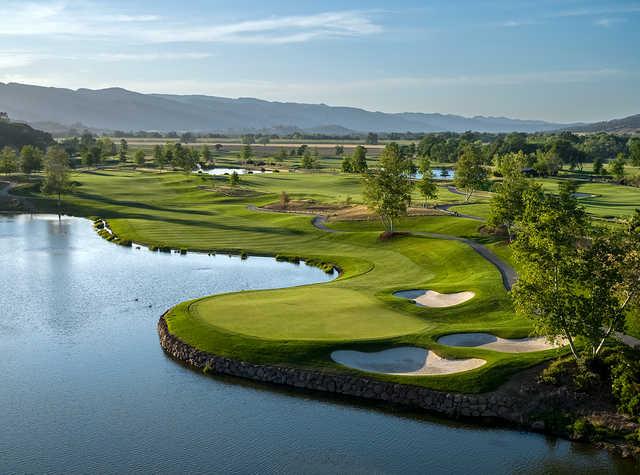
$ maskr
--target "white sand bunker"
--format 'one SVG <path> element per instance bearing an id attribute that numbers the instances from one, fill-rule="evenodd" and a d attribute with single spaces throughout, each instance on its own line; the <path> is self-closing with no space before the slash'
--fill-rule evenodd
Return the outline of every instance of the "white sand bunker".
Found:
<path id="1" fill-rule="evenodd" d="M 471 291 L 467 291 L 448 294 L 442 294 L 432 290 L 411 290 L 407 291 L 402 291 L 394 293 L 395 296 L 409 299 L 414 301 L 417 305 L 426 307 L 437 308 L 451 307 L 467 301 L 474 297 L 475 293 Z"/>
<path id="2" fill-rule="evenodd" d="M 474 369 L 484 365 L 486 361 L 478 358 L 460 359 L 455 360 L 443 358 L 431 351 L 416 347 L 399 347 L 372 353 L 348 350 L 339 350 L 332 352 L 331 357 L 335 362 L 348 367 L 368 372 L 396 375 L 408 376 L 439 375 L 457 373 Z"/>
<path id="3" fill-rule="evenodd" d="M 480 348 L 503 352 L 516 353 L 542 351 L 562 346 L 562 342 L 559 344 L 548 343 L 544 337 L 540 337 L 513 339 L 504 339 L 488 333 L 460 333 L 456 334 L 445 335 L 437 340 L 439 344 L 450 346 Z"/>

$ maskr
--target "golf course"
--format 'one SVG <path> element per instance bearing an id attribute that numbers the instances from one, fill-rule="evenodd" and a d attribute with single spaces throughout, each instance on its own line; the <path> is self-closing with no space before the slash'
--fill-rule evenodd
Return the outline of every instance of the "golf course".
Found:
<path id="1" fill-rule="evenodd" d="M 531 322 L 515 316 L 499 270 L 470 246 L 454 238 L 480 239 L 479 221 L 445 215 L 403 218 L 398 228 L 411 233 L 388 240 L 380 240 L 377 221 L 347 222 L 329 220 L 328 227 L 337 232 L 327 232 L 313 226 L 310 215 L 255 210 L 278 200 L 278 194 L 285 189 L 293 199 L 309 199 L 329 205 L 341 203 L 349 196 L 358 201 L 361 195 L 361 178 L 347 175 L 287 173 L 244 176 L 238 187 L 227 187 L 227 177 L 146 171 L 99 170 L 73 174 L 74 191 L 64 199 L 64 213 L 102 217 L 119 238 L 158 248 L 186 249 L 190 251 L 277 256 L 281 259 L 299 259 L 330 263 L 340 271 L 330 283 L 296 288 L 205 296 L 194 301 L 178 303 L 164 315 L 171 333 L 184 342 L 203 351 L 252 363 L 321 369 L 332 372 L 357 372 L 332 360 L 331 353 L 340 349 L 370 352 L 405 346 L 424 348 L 447 360 L 479 359 L 487 362 L 474 369 L 447 374 L 414 375 L 410 379 L 411 384 L 449 391 L 480 392 L 495 388 L 513 373 L 557 355 L 560 349 L 515 353 L 437 343 L 439 338 L 448 334 L 481 332 L 508 339 L 531 337 Z M 473 292 L 473 298 L 446 306 L 431 307 L 418 305 L 393 293 L 420 288 L 445 294 Z M 408 378 L 391 372 L 374 374 L 381 380 L 405 382 Z M 46 206 L 46 198 L 34 195 L 28 197 L 39 207 Z"/>

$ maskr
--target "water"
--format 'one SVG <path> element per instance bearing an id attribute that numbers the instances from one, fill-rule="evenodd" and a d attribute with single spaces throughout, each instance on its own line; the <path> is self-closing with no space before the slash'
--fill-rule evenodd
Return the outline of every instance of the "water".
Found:
<path id="1" fill-rule="evenodd" d="M 455 170 L 448 168 L 432 168 L 431 171 L 432 177 L 436 180 L 453 180 L 455 177 Z M 420 179 L 424 176 L 419 170 L 411 176 L 416 179 Z"/>
<path id="2" fill-rule="evenodd" d="M 204 169 L 200 169 L 196 172 L 200 173 L 200 172 L 215 176 L 226 175 L 231 175 L 234 171 L 239 175 L 250 174 L 254 174 L 273 173 L 269 170 L 264 170 L 259 169 L 255 170 L 251 170 L 242 168 L 219 168 Z"/>
<path id="3" fill-rule="evenodd" d="M 410 473 L 519 473 L 560 472 L 589 473 L 633 472 L 632 466 L 601 451 L 529 433 L 457 424 L 404 412 L 391 412 L 371 405 L 228 379 L 207 378 L 167 358 L 159 347 L 155 324 L 163 311 L 179 301 L 208 294 L 234 290 L 294 285 L 330 279 L 317 269 L 253 257 L 243 262 L 239 257 L 163 254 L 117 246 L 98 238 L 87 221 L 79 219 L 0 217 L 0 376 L 0 472 L 121 473 L 135 471 L 171 473 L 181 472 Z"/>

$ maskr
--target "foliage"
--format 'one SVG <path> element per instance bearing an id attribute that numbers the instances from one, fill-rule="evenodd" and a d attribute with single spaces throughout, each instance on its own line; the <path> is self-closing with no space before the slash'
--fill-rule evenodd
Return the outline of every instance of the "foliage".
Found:
<path id="1" fill-rule="evenodd" d="M 253 152 L 251 147 L 247 142 L 242 148 L 240 152 L 240 160 L 244 163 L 249 163 L 253 156 Z"/>
<path id="2" fill-rule="evenodd" d="M 280 207 L 283 209 L 287 209 L 290 201 L 290 197 L 286 191 L 282 191 L 280 194 L 279 199 Z"/>
<path id="3" fill-rule="evenodd" d="M 480 189 L 488 183 L 488 173 L 484 163 L 484 159 L 479 146 L 476 144 L 470 144 L 465 146 L 459 159 L 456 168 L 455 185 L 465 193 L 465 201 L 468 201 L 476 190 Z"/>
<path id="4" fill-rule="evenodd" d="M 50 134 L 33 128 L 27 124 L 11 122 L 7 120 L 0 120 L 0 148 L 9 146 L 17 150 L 26 145 L 31 145 L 43 150 L 55 142 Z"/>
<path id="5" fill-rule="evenodd" d="M 632 165 L 636 167 L 640 167 L 640 137 L 633 137 L 628 140 L 627 146 L 629 153 L 629 157 Z"/>
<path id="6" fill-rule="evenodd" d="M 576 292 L 578 277 L 575 271 L 578 250 L 577 243 L 587 234 L 587 221 L 585 212 L 578 204 L 571 187 L 565 187 L 559 196 L 545 194 L 537 187 L 525 191 L 523 198 L 525 205 L 521 218 L 517 223 L 518 238 L 514 244 L 514 258 L 519 268 L 519 278 L 512 291 L 516 313 L 534 320 L 536 330 L 551 339 L 566 338 L 575 357 L 579 356 L 574 340 L 575 336 L 581 334 L 583 329 L 581 320 L 576 312 Z"/>
<path id="7" fill-rule="evenodd" d="M 5 145 L 0 152 L 0 173 L 7 174 L 17 171 L 18 165 L 17 156 L 15 150 L 11 147 Z"/>
<path id="8" fill-rule="evenodd" d="M 397 144 L 390 142 L 384 149 L 380 157 L 380 168 L 374 171 L 369 171 L 364 177 L 364 197 L 367 204 L 380 218 L 386 230 L 393 233 L 394 229 L 394 220 L 401 216 L 406 215 L 408 207 L 411 201 L 411 193 L 414 185 L 408 173 L 410 161 L 403 157 Z"/>
<path id="9" fill-rule="evenodd" d="M 121 162 L 125 162 L 127 158 L 128 144 L 126 140 L 127 139 L 122 138 L 120 142 L 119 151 L 119 159 Z"/>
<path id="10" fill-rule="evenodd" d="M 418 181 L 417 186 L 418 190 L 425 200 L 425 204 L 429 201 L 437 198 L 438 194 L 438 187 L 433 177 L 431 168 L 429 160 L 425 158 L 421 161 L 420 170 L 422 174 L 422 178 Z"/>
<path id="11" fill-rule="evenodd" d="M 154 162 L 157 167 L 161 169 L 165 167 L 164 166 L 166 162 L 166 157 L 163 149 L 161 145 L 156 144 L 153 149 L 153 152 Z"/>
<path id="12" fill-rule="evenodd" d="M 235 186 L 239 184 L 240 183 L 240 179 L 238 173 L 235 171 L 233 171 L 229 176 L 229 183 L 231 186 Z"/>
<path id="13" fill-rule="evenodd" d="M 621 180 L 624 176 L 624 171 L 626 162 L 624 154 L 618 153 L 616 157 L 610 164 L 609 168 L 609 172 L 613 175 L 616 180 Z"/>
<path id="14" fill-rule="evenodd" d="M 376 145 L 378 142 L 378 135 L 377 133 L 369 132 L 365 140 L 365 143 L 369 145 Z"/>
<path id="15" fill-rule="evenodd" d="M 44 178 L 42 188 L 43 193 L 58 194 L 58 206 L 60 205 L 61 195 L 69 190 L 70 186 L 69 173 L 69 162 L 67 154 L 62 148 L 56 146 L 49 148 L 44 159 Z"/>
<path id="16" fill-rule="evenodd" d="M 134 161 L 137 166 L 143 166 L 145 163 L 145 153 L 143 149 L 137 149 L 134 155 Z"/>
<path id="17" fill-rule="evenodd" d="M 20 154 L 20 167 L 22 171 L 26 174 L 30 174 L 35 171 L 39 171 L 42 167 L 42 162 L 43 154 L 41 150 L 31 145 L 26 145 L 21 148 Z"/>
<path id="18" fill-rule="evenodd" d="M 367 149 L 360 145 L 355 147 L 353 154 L 351 158 L 351 171 L 354 173 L 364 173 L 367 171 L 368 167 L 366 159 Z"/>
<path id="19" fill-rule="evenodd" d="M 500 167 L 503 178 L 502 182 L 495 186 L 494 193 L 491 199 L 488 223 L 493 226 L 503 226 L 506 228 L 510 241 L 512 241 L 512 229 L 515 222 L 522 216 L 525 207 L 524 196 L 526 191 L 532 187 L 531 183 L 527 180 L 522 171 L 526 158 L 522 152 L 511 153 L 501 157 L 500 161 L 501 165 Z"/>

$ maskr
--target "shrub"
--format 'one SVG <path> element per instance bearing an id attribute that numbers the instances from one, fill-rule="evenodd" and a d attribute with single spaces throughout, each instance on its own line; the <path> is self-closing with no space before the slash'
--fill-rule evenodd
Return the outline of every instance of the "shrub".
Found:
<path id="1" fill-rule="evenodd" d="M 241 259 L 244 260 L 248 259 L 248 253 L 244 251 L 243 250 L 240 254 Z"/>
<path id="2" fill-rule="evenodd" d="M 182 255 L 186 255 L 187 253 L 187 249 L 185 248 L 181 248 L 180 250 L 180 254 Z"/>
<path id="3" fill-rule="evenodd" d="M 618 353 L 610 359 L 615 361 L 611 367 L 611 391 L 617 402 L 619 411 L 636 416 L 640 416 L 640 362 L 637 358 L 633 359 L 633 355 Z"/>

